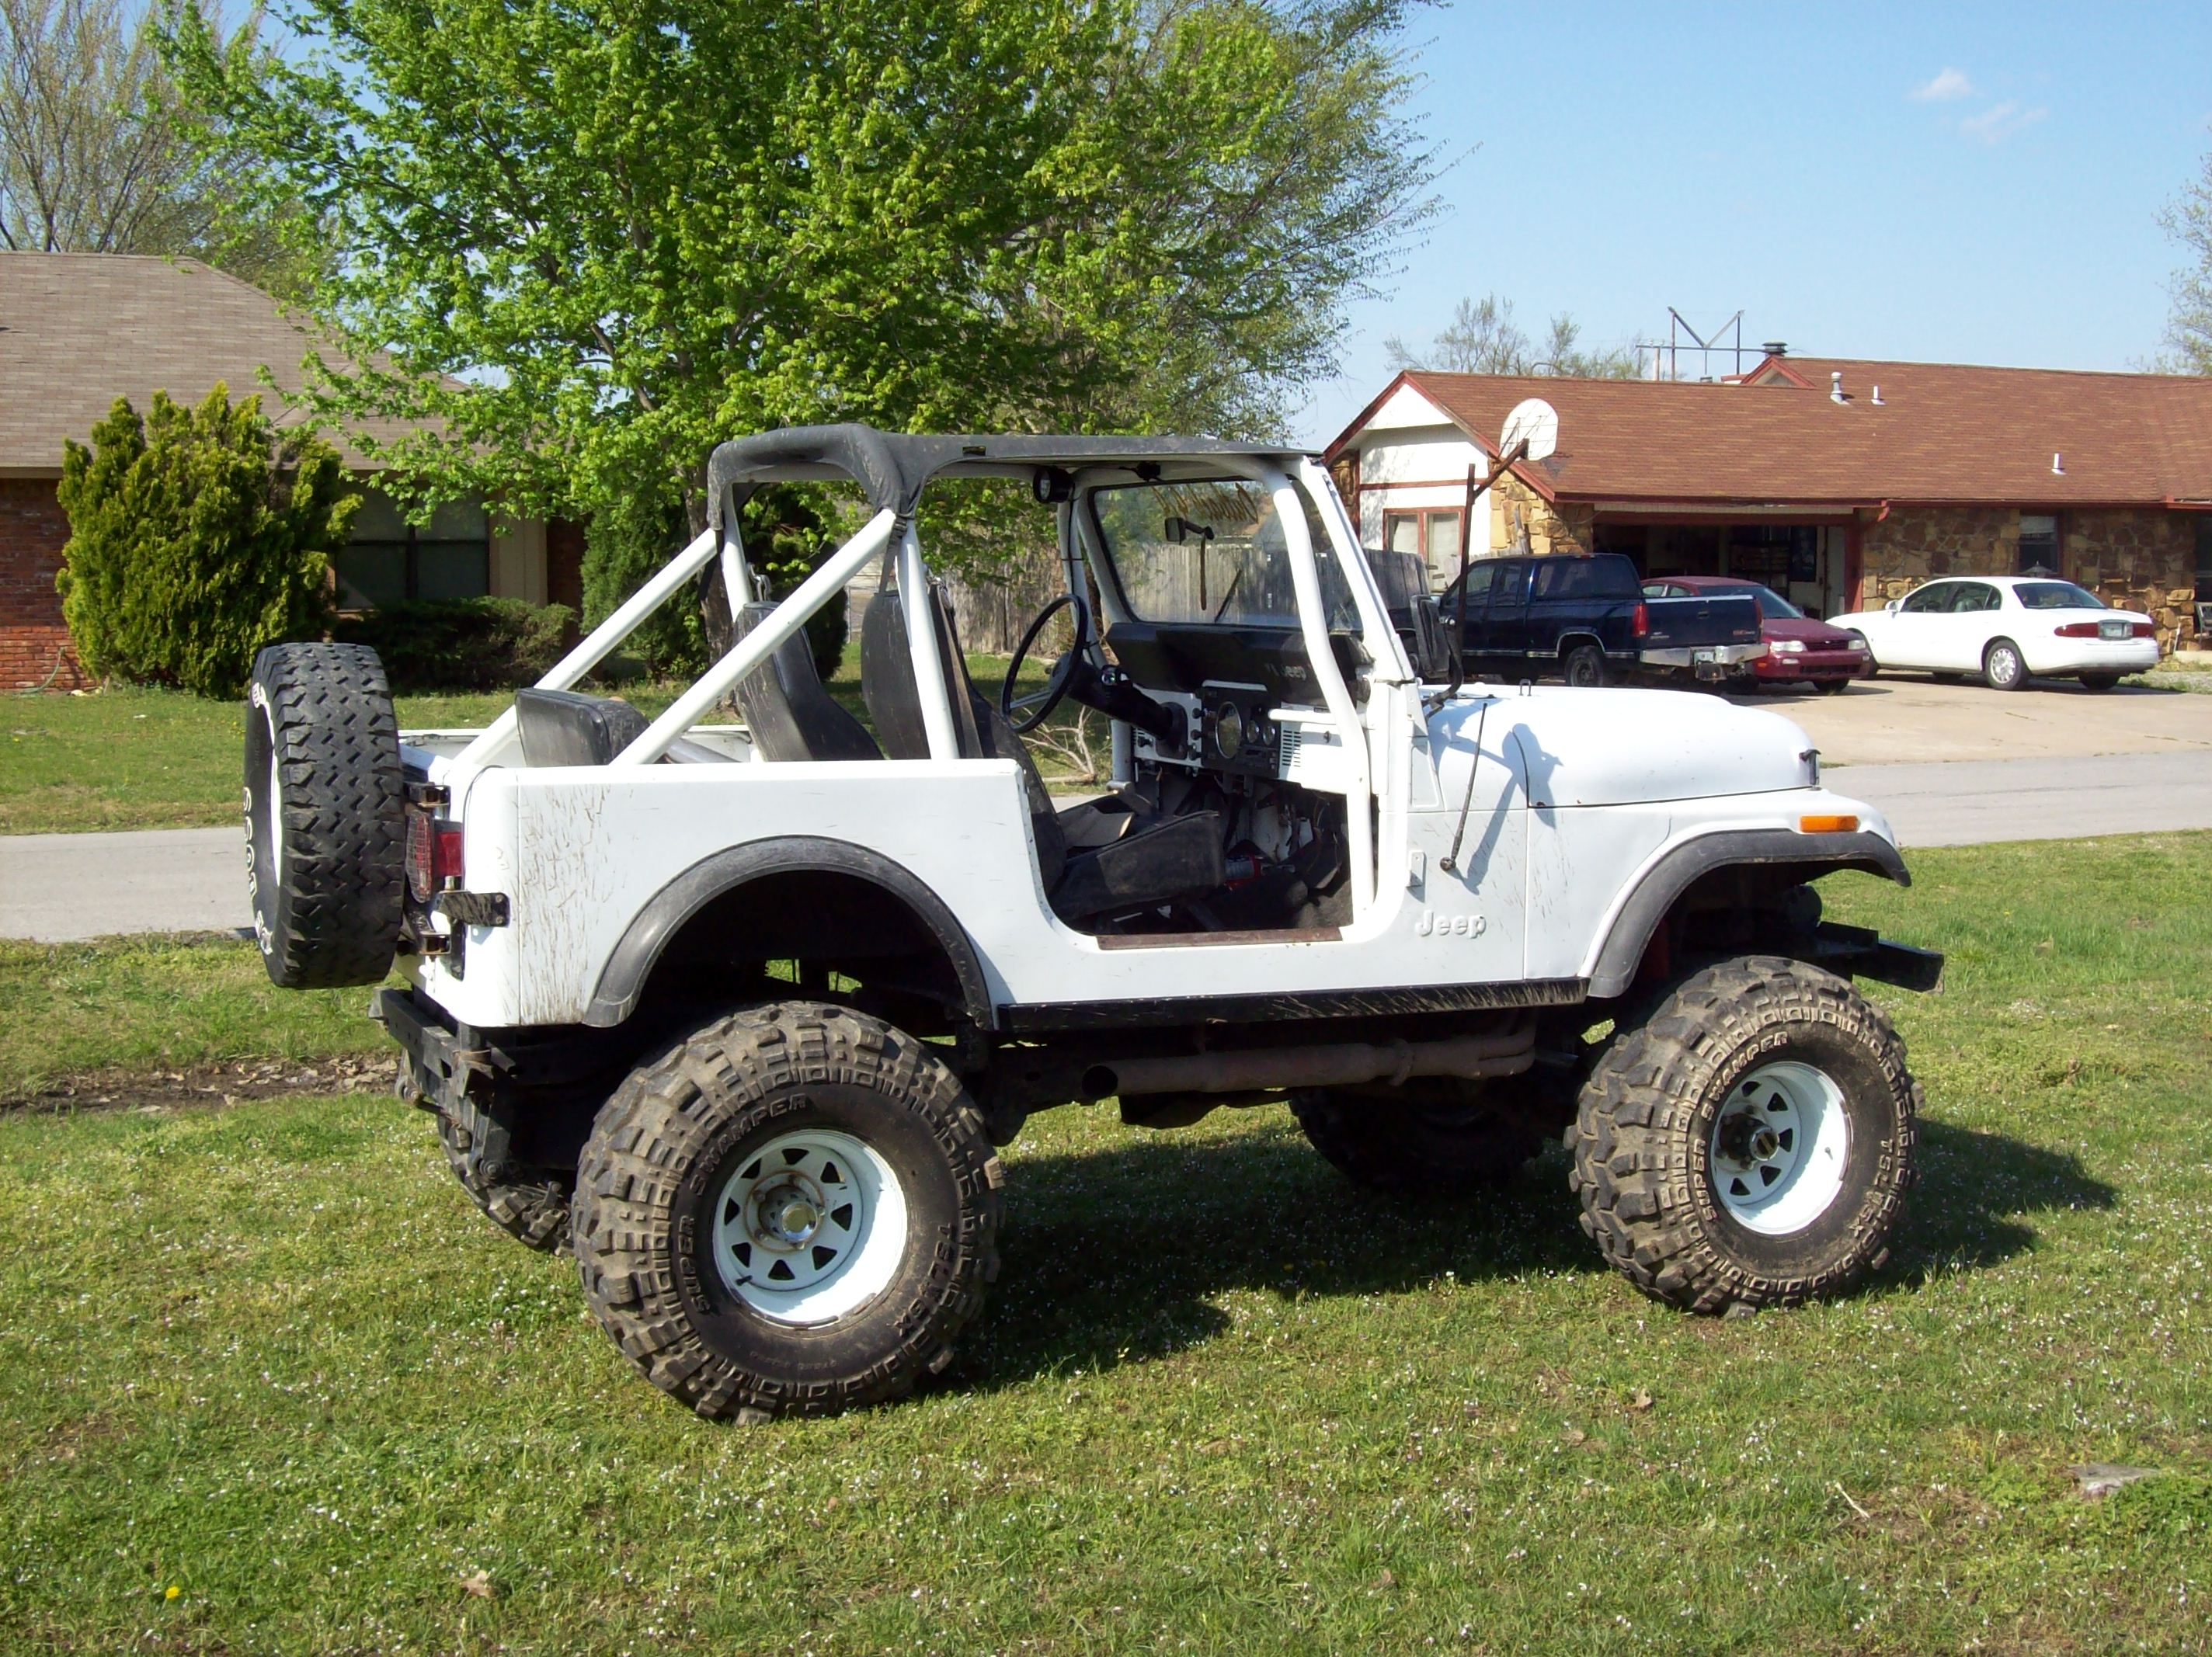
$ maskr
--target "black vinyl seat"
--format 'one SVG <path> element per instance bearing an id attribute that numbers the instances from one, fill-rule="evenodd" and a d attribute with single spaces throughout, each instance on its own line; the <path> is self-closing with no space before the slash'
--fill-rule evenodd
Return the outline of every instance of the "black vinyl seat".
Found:
<path id="1" fill-rule="evenodd" d="M 769 761 L 819 761 L 882 760 L 884 754 L 860 721 L 831 695 L 819 677 L 804 628 L 783 641 L 763 665 L 738 682 L 733 693 L 757 753 Z M 737 636 L 745 637 L 777 610 L 774 603 L 758 602 L 743 606 L 737 618 Z"/>
<path id="2" fill-rule="evenodd" d="M 623 699 L 573 691 L 526 688 L 516 694 L 517 729 L 526 768 L 607 765 L 649 727 L 647 718 Z M 731 756 L 701 743 L 681 737 L 671 744 L 663 763 L 729 763 Z"/>
<path id="3" fill-rule="evenodd" d="M 962 756 L 1012 759 L 1020 769 L 1045 889 L 1056 913 L 1073 923 L 1121 910 L 1147 908 L 1218 890 L 1226 881 L 1219 814 L 1207 810 L 1167 820 L 1152 819 L 1118 797 L 1056 810 L 1033 757 L 1001 711 L 975 689 L 950 614 L 934 586 L 928 602 Z M 902 605 L 895 592 L 885 589 L 869 602 L 862 626 L 862 688 L 870 714 L 892 759 L 930 758 Z"/>

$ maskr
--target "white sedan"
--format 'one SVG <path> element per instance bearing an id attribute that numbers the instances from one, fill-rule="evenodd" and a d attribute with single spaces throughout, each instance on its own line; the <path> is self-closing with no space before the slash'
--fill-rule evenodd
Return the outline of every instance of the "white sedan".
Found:
<path id="1" fill-rule="evenodd" d="M 2155 626 L 2148 616 L 2110 608 L 2094 593 L 2073 583 L 2052 578 L 1990 576 L 1933 580 L 1880 610 L 1852 612 L 1829 618 L 1831 625 L 1855 634 L 1865 642 L 1878 669 L 1923 669 L 1941 676 L 1979 674 L 1996 690 L 2019 690 L 2032 676 L 2075 677 L 2087 689 L 2109 689 L 2123 677 L 2156 666 L 2160 656 Z"/>

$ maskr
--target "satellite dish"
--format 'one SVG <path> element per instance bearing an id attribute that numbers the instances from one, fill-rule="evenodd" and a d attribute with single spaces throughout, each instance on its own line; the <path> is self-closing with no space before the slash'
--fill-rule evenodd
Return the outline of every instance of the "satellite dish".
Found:
<path id="1" fill-rule="evenodd" d="M 1505 419 L 1500 439 L 1500 454 L 1509 454 L 1524 438 L 1528 443 L 1527 460 L 1540 461 L 1556 452 L 1559 422 L 1558 412 L 1549 403 L 1540 398 L 1530 398 L 1516 405 Z"/>

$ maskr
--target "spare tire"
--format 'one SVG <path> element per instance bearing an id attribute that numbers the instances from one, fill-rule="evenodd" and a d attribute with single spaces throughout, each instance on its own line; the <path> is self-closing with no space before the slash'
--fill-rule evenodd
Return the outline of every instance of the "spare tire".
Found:
<path id="1" fill-rule="evenodd" d="M 255 659 L 246 711 L 244 780 L 249 887 L 256 934 L 270 980 L 286 988 L 374 985 L 388 973 L 403 930 L 404 781 L 395 719 L 385 671 L 374 649 L 359 646 L 298 642 L 267 646 Z"/>

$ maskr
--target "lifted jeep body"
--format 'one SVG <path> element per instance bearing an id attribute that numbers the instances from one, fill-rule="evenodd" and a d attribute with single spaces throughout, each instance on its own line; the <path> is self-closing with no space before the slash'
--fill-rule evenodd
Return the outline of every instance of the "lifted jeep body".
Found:
<path id="1" fill-rule="evenodd" d="M 278 646 L 258 664 L 246 768 L 258 931 L 278 982 L 364 981 L 398 952 L 413 987 L 379 999 L 464 1182 L 495 1219 L 533 1242 L 572 1241 L 599 1315 L 648 1376 L 708 1415 L 817 1411 L 894 1395 L 944 1363 L 994 1269 L 1000 1144 L 1037 1108 L 1117 1096 L 1129 1121 L 1174 1126 L 1218 1106 L 1289 1097 L 1317 1149 L 1364 1183 L 1464 1190 L 1506 1175 L 1564 1128 L 1592 1235 L 1650 1293 L 1705 1311 L 1830 1293 L 1877 1262 L 1911 1171 L 1914 1090 L 1893 1033 L 1848 984 L 1856 973 L 1931 988 L 1941 959 L 1821 921 L 1809 881 L 1841 868 L 1908 879 L 1880 813 L 1826 789 L 1806 736 L 1784 718 L 1667 691 L 1459 685 L 1428 598 L 1385 592 L 1322 466 L 1299 452 L 1186 439 L 902 437 L 836 426 L 726 442 L 710 463 L 710 527 L 489 728 L 333 747 L 331 731 L 390 730 L 374 660 L 331 646 Z M 923 488 L 939 476 L 1018 480 L 1052 515 L 1067 584 L 992 699 L 976 693 L 912 521 Z M 731 607 L 738 641 L 659 719 L 571 689 L 655 608 L 698 588 Z M 872 515 L 791 598 L 757 603 L 738 507 L 762 483 L 822 479 L 856 485 Z M 1056 809 L 1018 736 L 1070 695 L 1114 719 L 1116 791 Z M 882 572 L 861 632 L 868 729 L 826 695 L 805 652 L 804 622 L 866 568 Z M 1042 693 L 1018 700 L 1014 676 L 1054 611 L 1070 634 Z M 359 820 L 355 841 L 313 841 L 337 767 Z M 1691 1008 L 1735 1042 L 1684 1044 L 1662 1015 Z M 1646 1108 L 1655 1073 L 1679 1111 Z M 743 725 L 707 723 L 732 698 Z"/>

